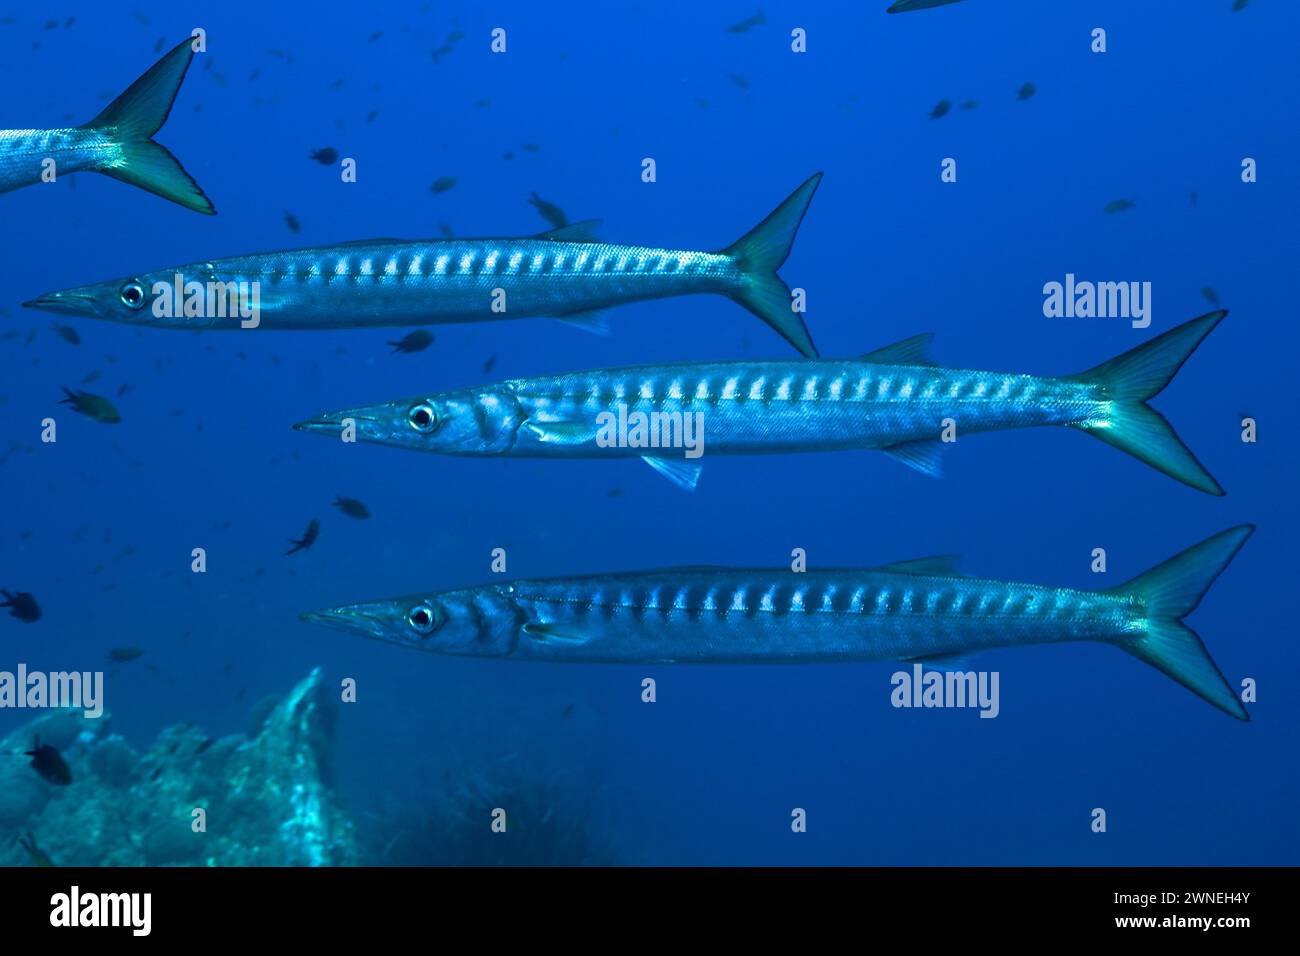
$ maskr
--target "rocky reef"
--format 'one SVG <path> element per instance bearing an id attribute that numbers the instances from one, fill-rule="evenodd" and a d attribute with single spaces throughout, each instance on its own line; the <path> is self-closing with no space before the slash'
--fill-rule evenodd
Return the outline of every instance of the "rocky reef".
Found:
<path id="1" fill-rule="evenodd" d="M 261 718 L 254 732 L 213 739 L 191 725 L 169 726 L 142 755 L 112 729 L 110 715 L 88 720 L 80 711 L 48 711 L 0 740 L 0 865 L 211 866 L 326 866 L 358 863 L 353 826 L 331 786 L 331 757 L 334 733 L 334 700 L 316 669 Z M 48 782 L 32 770 L 24 756 L 36 739 L 59 750 L 72 772 L 67 786 Z"/>

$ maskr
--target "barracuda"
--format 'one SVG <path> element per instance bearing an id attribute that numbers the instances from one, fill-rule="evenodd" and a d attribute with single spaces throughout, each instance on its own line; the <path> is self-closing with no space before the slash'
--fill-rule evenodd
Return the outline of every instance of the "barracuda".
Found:
<path id="1" fill-rule="evenodd" d="M 43 295 L 25 305 L 54 312 L 147 326 L 192 330 L 249 328 L 304 329 L 402 326 L 548 316 L 599 329 L 595 311 L 629 302 L 701 293 L 727 295 L 762 319 L 805 355 L 817 354 L 800 313 L 793 310 L 790 290 L 775 273 L 788 256 L 798 228 L 821 179 L 819 172 L 804 183 L 758 226 L 727 249 L 714 253 L 604 243 L 591 237 L 592 223 L 580 223 L 534 237 L 418 241 L 370 240 L 325 247 L 241 256 L 187 265 Z M 258 299 L 254 322 L 242 321 L 238 307 L 207 308 L 203 291 L 216 289 L 218 305 L 234 295 L 245 305 L 250 293 Z M 194 308 L 177 302 L 176 285 L 195 290 Z"/>
<path id="2" fill-rule="evenodd" d="M 958 436 L 983 431 L 1050 425 L 1072 427 L 1104 440 L 1193 488 L 1220 496 L 1224 491 L 1147 401 L 1161 391 L 1226 311 L 1216 311 L 1187 322 L 1118 357 L 1076 376 L 1046 377 L 937 367 L 924 356 L 929 336 L 918 336 L 854 360 L 777 361 L 679 364 L 608 369 L 525 379 L 325 413 L 294 425 L 299 430 L 338 436 L 351 429 L 357 440 L 454 455 L 564 458 L 640 457 L 683 487 L 694 489 L 700 472 L 699 453 L 729 455 L 876 448 L 928 474 L 938 474 L 942 432 L 950 426 Z M 610 432 L 638 416 L 639 440 L 610 441 Z"/>
<path id="3" fill-rule="evenodd" d="M 684 568 L 645 573 L 517 581 L 342 606 L 304 614 L 301 618 L 401 646 L 442 654 L 563 662 L 612 663 L 792 663 L 942 659 L 997 647 L 1080 641 L 1110 643 L 1150 664 L 1241 721 L 1250 718 L 1195 633 L 1182 622 L 1252 533 L 1253 525 L 1223 531 L 1121 586 L 1100 592 L 962 577 L 952 569 L 953 558 L 929 558 L 864 570 L 735 570 L 716 568 Z"/>
<path id="4" fill-rule="evenodd" d="M 51 160 L 56 178 L 81 171 L 95 171 L 134 185 L 200 213 L 215 214 L 215 209 L 194 180 L 165 148 L 150 139 L 164 125 L 193 56 L 192 38 L 188 38 L 161 59 L 91 122 L 77 128 L 0 130 L 0 193 L 42 182 Z"/>

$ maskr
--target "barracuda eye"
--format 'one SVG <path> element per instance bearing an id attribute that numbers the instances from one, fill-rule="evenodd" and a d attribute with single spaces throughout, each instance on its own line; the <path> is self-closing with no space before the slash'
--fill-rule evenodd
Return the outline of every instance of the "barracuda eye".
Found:
<path id="1" fill-rule="evenodd" d="M 440 610 L 431 604 L 421 604 L 414 607 L 408 612 L 407 621 L 410 627 L 423 637 L 427 637 L 442 624 L 444 616 Z"/>
<path id="2" fill-rule="evenodd" d="M 407 416 L 409 423 L 417 432 L 428 433 L 437 429 L 439 422 L 437 413 L 433 407 L 426 402 L 412 406 L 408 411 Z"/>
<path id="3" fill-rule="evenodd" d="M 119 295 L 123 304 L 134 310 L 140 309 L 145 304 L 145 293 L 143 287 L 137 282 L 132 281 L 124 284 L 120 290 Z"/>

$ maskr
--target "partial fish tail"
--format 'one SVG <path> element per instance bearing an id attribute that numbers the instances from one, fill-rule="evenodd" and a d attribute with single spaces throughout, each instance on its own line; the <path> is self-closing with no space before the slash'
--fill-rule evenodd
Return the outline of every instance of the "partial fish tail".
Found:
<path id="1" fill-rule="evenodd" d="M 1117 646 L 1161 671 L 1219 709 L 1242 721 L 1250 719 L 1241 701 L 1210 656 L 1199 636 L 1182 621 L 1194 611 L 1212 584 L 1233 559 L 1255 529 L 1253 525 L 1242 525 L 1224 531 L 1194 546 L 1108 593 L 1133 596 L 1147 611 L 1147 627 L 1145 632 L 1133 639 L 1118 642 Z"/>
<path id="2" fill-rule="evenodd" d="M 1133 349 L 1073 378 L 1078 381 L 1101 384 L 1111 407 L 1108 414 L 1074 426 L 1136 457 L 1147 464 L 1189 486 L 1216 496 L 1225 495 L 1223 489 L 1178 437 L 1169 423 L 1146 402 L 1162 391 L 1201 342 L 1227 314 L 1223 309 L 1191 320 Z"/>
<path id="3" fill-rule="evenodd" d="M 808 179 L 757 226 L 722 252 L 734 259 L 742 274 L 742 280 L 726 293 L 772 327 L 806 357 L 814 357 L 818 355 L 801 314 L 793 310 L 790 289 L 776 273 L 788 257 L 798 229 L 822 177 L 820 171 Z"/>
<path id="4" fill-rule="evenodd" d="M 98 171 L 204 214 L 215 215 L 215 208 L 198 185 L 169 151 L 151 138 L 165 123 L 194 54 L 192 36 L 170 51 L 84 128 L 101 131 L 117 142 L 121 150 L 121 158 L 112 164 L 100 167 Z"/>

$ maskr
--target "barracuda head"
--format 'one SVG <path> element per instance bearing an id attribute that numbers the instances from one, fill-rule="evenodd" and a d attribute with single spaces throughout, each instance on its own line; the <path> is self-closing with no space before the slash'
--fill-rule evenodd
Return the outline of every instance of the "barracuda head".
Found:
<path id="1" fill-rule="evenodd" d="M 495 455 L 509 451 L 524 417 L 521 407 L 508 386 L 494 386 L 486 389 L 468 389 L 436 395 L 324 413 L 294 425 L 293 429 L 418 450 L 455 455 Z"/>
<path id="2" fill-rule="evenodd" d="M 256 282 L 225 282 L 218 279 L 210 262 L 181 268 L 174 268 L 47 293 L 23 303 L 24 307 L 62 314 L 142 326 L 191 330 L 242 326 L 250 329 L 260 324 L 261 301 L 260 284 Z"/>
<path id="3" fill-rule="evenodd" d="M 302 620 L 348 631 L 369 638 L 429 652 L 455 655 L 493 657 L 508 655 L 514 648 L 523 619 L 509 596 L 509 587 L 487 586 L 348 605 L 301 614 Z"/>

